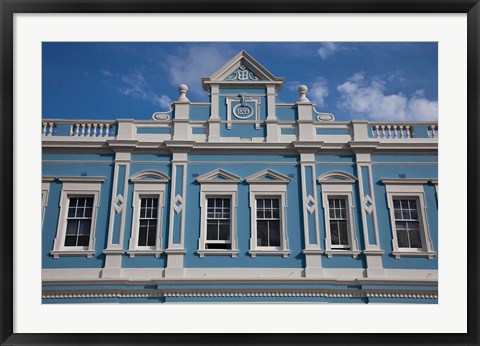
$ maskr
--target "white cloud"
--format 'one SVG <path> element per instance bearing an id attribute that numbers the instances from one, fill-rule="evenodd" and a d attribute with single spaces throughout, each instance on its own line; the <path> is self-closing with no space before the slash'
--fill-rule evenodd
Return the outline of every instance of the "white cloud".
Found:
<path id="1" fill-rule="evenodd" d="M 177 86 L 181 84 L 187 84 L 190 92 L 202 95 L 204 92 L 201 86 L 201 78 L 210 76 L 212 74 L 229 60 L 236 52 L 229 48 L 222 45 L 223 48 L 214 44 L 206 44 L 202 45 L 192 45 L 177 52 L 177 54 L 168 56 L 165 62 L 164 66 L 170 76 L 170 81 L 172 85 Z"/>
<path id="2" fill-rule="evenodd" d="M 327 84 L 327 80 L 322 77 L 318 77 L 317 79 L 312 85 L 308 93 L 308 97 L 313 101 L 319 106 L 324 106 L 325 102 L 325 98 L 329 95 Z"/>
<path id="3" fill-rule="evenodd" d="M 108 70 L 101 70 L 101 74 L 107 77 L 111 77 L 114 75 Z"/>
<path id="4" fill-rule="evenodd" d="M 402 93 L 392 94 L 385 94 L 385 81 L 378 78 L 372 78 L 368 81 L 364 73 L 357 73 L 342 84 L 337 86 L 340 96 L 340 106 L 351 112 L 362 115 L 366 118 L 373 120 L 384 120 L 393 121 L 400 120 L 404 121 L 427 120 L 438 120 L 438 102 L 425 98 L 423 91 L 418 91 L 410 97 L 408 97 Z"/>
<path id="5" fill-rule="evenodd" d="M 321 43 L 321 47 L 317 51 L 320 57 L 324 60 L 328 59 L 331 56 L 337 51 L 341 49 L 340 48 L 339 44 L 331 42 L 324 42 L 326 43 Z"/>
<path id="6" fill-rule="evenodd" d="M 143 74 L 139 71 L 135 71 L 128 75 L 122 75 L 121 80 L 122 86 L 119 87 L 119 92 L 125 95 L 133 97 L 139 99 L 146 100 L 150 102 L 163 108 L 169 108 L 172 101 L 168 96 L 164 95 L 159 95 L 155 93 L 150 85 L 146 80 Z"/>

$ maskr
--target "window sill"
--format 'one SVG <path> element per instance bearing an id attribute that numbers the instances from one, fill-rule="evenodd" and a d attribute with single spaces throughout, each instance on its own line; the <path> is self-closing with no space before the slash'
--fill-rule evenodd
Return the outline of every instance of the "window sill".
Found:
<path id="1" fill-rule="evenodd" d="M 203 258 L 204 256 L 215 255 L 221 256 L 222 255 L 231 255 L 232 258 L 236 258 L 238 255 L 239 251 L 237 250 L 226 250 L 216 249 L 212 249 L 210 250 L 197 250 L 197 254 L 201 257 Z"/>
<path id="2" fill-rule="evenodd" d="M 258 255 L 261 256 L 265 255 L 269 256 L 282 255 L 286 259 L 291 252 L 290 250 L 260 250 L 256 249 L 258 250 L 250 250 L 249 253 L 250 254 L 252 258 L 254 258 Z"/>
<path id="3" fill-rule="evenodd" d="M 163 252 L 163 250 L 142 250 L 136 249 L 138 250 L 130 250 L 126 251 L 130 258 L 134 258 L 136 255 L 141 256 L 145 256 L 154 255 L 158 259 Z"/>
<path id="4" fill-rule="evenodd" d="M 325 253 L 327 256 L 327 258 L 331 258 L 334 256 L 351 256 L 356 259 L 361 252 L 362 251 L 356 250 L 345 250 L 339 249 L 337 250 L 326 250 Z"/>
<path id="5" fill-rule="evenodd" d="M 56 259 L 57 259 L 61 256 L 85 256 L 88 258 L 92 258 L 96 251 L 92 250 L 53 250 L 49 253 Z"/>
<path id="6" fill-rule="evenodd" d="M 393 251 L 392 254 L 395 258 L 395 259 L 399 259 L 402 257 L 426 257 L 429 259 L 433 259 L 433 258 L 436 254 L 436 252 L 432 251 L 431 252 L 425 251 L 420 251 L 416 252 L 412 251 Z"/>

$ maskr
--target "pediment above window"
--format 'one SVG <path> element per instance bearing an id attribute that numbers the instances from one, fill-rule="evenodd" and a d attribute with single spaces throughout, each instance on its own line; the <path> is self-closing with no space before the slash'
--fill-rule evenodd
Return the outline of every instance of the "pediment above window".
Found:
<path id="1" fill-rule="evenodd" d="M 321 184 L 343 184 L 347 183 L 354 184 L 357 179 L 356 177 L 348 173 L 339 171 L 332 171 L 334 172 L 329 172 L 325 173 L 318 177 L 317 181 Z"/>
<path id="2" fill-rule="evenodd" d="M 243 83 L 266 84 L 276 84 L 279 91 L 281 89 L 284 83 L 284 78 L 280 78 L 275 76 L 253 58 L 249 54 L 242 50 L 223 66 L 209 77 L 202 79 L 202 83 L 205 90 L 208 90 L 210 84 L 232 84 Z"/>
<path id="3" fill-rule="evenodd" d="M 268 169 L 261 171 L 247 177 L 246 179 L 247 183 L 252 184 L 252 183 L 275 184 L 286 184 L 290 182 L 290 178 L 289 177 L 282 174 L 269 169 Z"/>
<path id="4" fill-rule="evenodd" d="M 167 175 L 161 172 L 153 170 L 145 170 L 136 173 L 130 177 L 130 181 L 134 183 L 167 183 L 170 179 Z"/>
<path id="5" fill-rule="evenodd" d="M 204 174 L 200 176 L 195 179 L 200 183 L 217 183 L 221 184 L 230 183 L 239 183 L 243 180 L 241 178 L 231 173 L 221 169 L 217 169 L 210 172 Z"/>

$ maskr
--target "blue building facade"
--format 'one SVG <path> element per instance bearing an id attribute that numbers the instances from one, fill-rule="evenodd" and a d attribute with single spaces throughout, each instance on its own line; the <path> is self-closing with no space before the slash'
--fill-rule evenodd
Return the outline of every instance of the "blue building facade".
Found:
<path id="1" fill-rule="evenodd" d="M 43 120 L 42 151 L 42 283 L 44 303 L 129 302 L 347 302 L 437 303 L 438 296 L 438 124 L 422 122 L 337 122 L 332 114 L 319 112 L 308 98 L 308 87 L 299 85 L 299 99 L 291 105 L 277 101 L 285 80 L 273 75 L 243 50 L 211 76 L 201 81 L 211 100 L 205 103 L 189 101 L 187 85 L 179 86 L 179 96 L 169 111 L 152 114 L 152 120 L 81 121 Z"/>

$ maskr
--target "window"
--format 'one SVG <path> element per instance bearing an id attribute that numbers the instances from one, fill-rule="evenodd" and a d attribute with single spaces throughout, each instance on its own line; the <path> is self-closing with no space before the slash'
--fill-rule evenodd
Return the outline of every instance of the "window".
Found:
<path id="1" fill-rule="evenodd" d="M 88 247 L 90 239 L 90 235 L 92 226 L 92 216 L 94 197 L 92 196 L 78 196 L 74 197 L 69 197 L 69 206 L 67 220 L 67 224 L 64 247 Z"/>
<path id="2" fill-rule="evenodd" d="M 231 202 L 230 198 L 207 198 L 207 237 L 205 245 L 205 249 L 231 249 L 231 241 L 230 237 L 231 233 Z"/>
<path id="3" fill-rule="evenodd" d="M 287 234 L 286 223 L 286 194 L 287 188 L 290 178 L 274 171 L 267 169 L 247 177 L 246 180 L 249 185 L 250 193 L 251 229 L 250 247 L 249 254 L 253 257 L 260 255 L 280 255 L 286 258 L 290 253 Z"/>
<path id="4" fill-rule="evenodd" d="M 267 247 L 280 247 L 280 210 L 279 208 L 280 198 L 256 198 L 257 228 L 257 246 L 260 247 L 266 246 Z"/>
<path id="5" fill-rule="evenodd" d="M 137 247 L 151 247 L 155 246 L 158 220 L 158 198 L 144 197 L 140 199 L 140 206 L 139 229 L 139 233 Z"/>
<path id="6" fill-rule="evenodd" d="M 331 245 L 332 248 L 350 249 L 347 225 L 348 220 L 347 215 L 346 201 L 347 199 L 343 197 L 337 198 L 330 197 L 328 200 L 329 204 L 329 210 Z"/>
<path id="7" fill-rule="evenodd" d="M 51 253 L 55 259 L 60 256 L 84 256 L 91 258 L 95 253 L 95 231 L 96 217 L 99 204 L 101 184 L 105 181 L 105 177 L 95 177 L 84 176 L 80 177 L 59 177 L 58 179 L 62 184 L 62 191 L 60 199 L 60 212 L 57 233 Z"/>
<path id="8" fill-rule="evenodd" d="M 201 218 L 200 233 L 197 254 L 201 257 L 208 255 L 228 255 L 234 258 L 238 256 L 236 232 L 237 185 L 241 182 L 241 178 L 220 168 L 197 177 L 197 180 L 200 184 L 200 200 Z"/>
<path id="9" fill-rule="evenodd" d="M 397 259 L 406 256 L 416 256 L 425 257 L 432 259 L 435 255 L 430 237 L 426 215 L 426 207 L 424 186 L 429 180 L 417 179 L 405 179 L 383 179 L 382 182 L 386 187 L 388 206 L 390 213 L 392 236 L 392 255 Z"/>
<path id="10" fill-rule="evenodd" d="M 354 219 L 353 186 L 356 181 L 356 177 L 344 172 L 329 172 L 319 176 L 318 181 L 321 185 L 322 195 L 322 203 L 324 211 L 325 225 L 325 253 L 328 258 L 337 255 L 350 256 L 357 258 L 360 253 L 356 236 Z"/>
<path id="11" fill-rule="evenodd" d="M 420 227 L 417 206 L 417 201 L 414 199 L 400 199 L 394 198 L 393 200 L 395 221 L 395 225 L 398 243 L 398 248 L 422 248 L 422 245 L 420 233 Z"/>
<path id="12" fill-rule="evenodd" d="M 162 236 L 162 219 L 163 213 L 166 183 L 169 181 L 169 177 L 165 174 L 161 172 L 150 170 L 136 173 L 130 177 L 130 181 L 134 184 L 133 193 L 133 208 L 131 234 L 127 254 L 132 258 L 138 255 L 146 256 L 153 255 L 158 258 L 163 253 L 162 246 L 163 239 Z"/>

